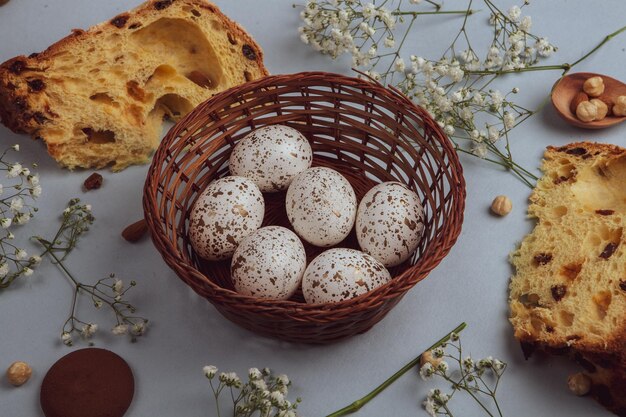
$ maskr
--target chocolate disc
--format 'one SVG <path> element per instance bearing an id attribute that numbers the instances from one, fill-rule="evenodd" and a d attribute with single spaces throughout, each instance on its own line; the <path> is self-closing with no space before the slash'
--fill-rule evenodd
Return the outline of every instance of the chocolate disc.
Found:
<path id="1" fill-rule="evenodd" d="M 41 407 L 46 417 L 122 417 L 130 405 L 134 394 L 134 378 L 131 370 L 127 363 L 118 355 L 105 349 L 93 348 L 88 348 L 75 351 L 58 360 L 49 370 L 42 383 L 40 397 Z"/>

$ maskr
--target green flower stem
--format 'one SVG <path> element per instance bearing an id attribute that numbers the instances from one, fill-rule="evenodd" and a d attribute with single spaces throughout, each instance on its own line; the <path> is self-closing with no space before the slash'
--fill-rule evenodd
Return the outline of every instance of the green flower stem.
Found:
<path id="1" fill-rule="evenodd" d="M 587 58 L 599 49 L 606 43 L 610 41 L 610 40 L 626 30 L 626 26 L 623 27 L 608 35 L 597 45 L 595 47 L 582 57 L 570 65 L 570 69 L 578 64 Z"/>
<path id="2" fill-rule="evenodd" d="M 391 15 L 396 16 L 411 16 L 416 17 L 420 15 L 433 15 L 454 14 L 458 14 L 468 16 L 473 14 L 477 12 L 477 10 L 468 9 L 470 10 L 461 10 L 439 11 L 413 12 L 391 12 Z"/>
<path id="3" fill-rule="evenodd" d="M 328 415 L 327 417 L 338 417 L 343 416 L 357 412 L 359 410 L 394 382 L 407 372 L 417 366 L 420 362 L 422 355 L 421 354 L 411 361 L 377 387 L 369 393 L 360 399 L 343 408 Z M 426 351 L 429 351 L 442 345 L 448 341 L 453 333 L 459 333 L 466 327 L 466 323 L 463 322 L 453 330 L 427 349 Z"/>

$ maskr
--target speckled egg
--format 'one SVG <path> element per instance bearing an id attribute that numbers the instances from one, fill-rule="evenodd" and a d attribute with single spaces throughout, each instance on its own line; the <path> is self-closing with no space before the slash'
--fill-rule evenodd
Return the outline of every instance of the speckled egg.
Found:
<path id="1" fill-rule="evenodd" d="M 242 177 L 232 176 L 219 179 L 209 184 L 205 190 L 199 196 L 190 213 L 189 238 L 194 249 L 199 256 L 208 260 L 221 260 L 231 257 L 240 241 L 258 229 L 262 224 L 265 206 L 263 196 L 257 186 L 249 179 Z"/>
<path id="2" fill-rule="evenodd" d="M 364 197 L 359 204 L 356 221 L 356 231 L 359 244 L 362 250 L 369 254 L 388 267 L 399 265 L 410 257 L 416 250 L 424 232 L 424 211 L 417 194 L 400 182 L 386 182 L 373 187 Z"/>
<path id="3" fill-rule="evenodd" d="M 371 256 L 357 250 L 344 248 L 334 248 L 326 251 L 315 258 L 306 269 L 302 283 L 303 294 L 307 303 L 329 303 L 338 302 L 356 297 L 381 286 L 388 282 L 391 278 L 389 273 L 383 265 Z"/>
<path id="4" fill-rule="evenodd" d="M 311 244 L 322 247 L 332 246 L 342 241 L 350 232 L 353 226 L 357 209 L 356 196 L 349 182 L 340 174 L 336 171 L 325 167 L 315 167 L 307 170 L 295 177 L 287 192 L 286 199 L 286 210 L 289 221 L 298 235 Z"/>
<path id="5" fill-rule="evenodd" d="M 296 129 L 282 125 L 270 125 L 255 130 L 247 135 L 236 145 L 229 158 L 229 167 L 232 174 L 246 177 L 254 181 L 262 192 L 275 192 L 287 189 L 293 178 L 298 174 L 309 168 L 312 162 L 312 149 L 306 138 Z"/>
<path id="6" fill-rule="evenodd" d="M 243 239 L 235 251 L 231 264 L 231 278 L 236 291 L 241 294 L 259 298 L 276 299 L 288 299 L 299 288 L 306 266 L 306 254 L 302 243 L 296 234 L 288 229 L 278 226 L 267 226 L 259 229 L 249 236 Z"/>

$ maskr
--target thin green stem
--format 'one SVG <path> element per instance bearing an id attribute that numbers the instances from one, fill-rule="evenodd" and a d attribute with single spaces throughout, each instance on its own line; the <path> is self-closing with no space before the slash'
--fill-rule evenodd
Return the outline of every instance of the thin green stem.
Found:
<path id="1" fill-rule="evenodd" d="M 586 54 L 582 57 L 570 65 L 570 68 L 575 66 L 587 58 L 608 42 L 613 38 L 623 32 L 626 31 L 626 26 L 623 27 L 606 36 L 602 41 Z"/>
<path id="2" fill-rule="evenodd" d="M 441 11 L 437 11 L 415 12 L 405 12 L 401 11 L 391 12 L 391 15 L 398 16 L 406 16 L 408 15 L 416 17 L 420 15 L 431 15 L 452 14 L 471 15 L 477 12 L 477 10 L 461 10 Z"/>
<path id="3" fill-rule="evenodd" d="M 360 399 L 343 408 L 328 415 L 327 417 L 338 417 L 348 415 L 356 412 L 369 402 L 407 372 L 417 366 L 420 362 L 422 354 L 420 354 L 377 387 L 369 393 Z M 429 351 L 442 345 L 448 341 L 453 333 L 459 333 L 466 327 L 466 323 L 462 323 L 426 350 Z"/>

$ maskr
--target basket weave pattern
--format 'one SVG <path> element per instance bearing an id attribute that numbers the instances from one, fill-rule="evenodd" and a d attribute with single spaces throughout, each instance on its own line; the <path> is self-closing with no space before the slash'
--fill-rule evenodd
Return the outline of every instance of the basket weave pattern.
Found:
<path id="1" fill-rule="evenodd" d="M 365 80 L 327 73 L 313 72 L 272 76 L 236 87 L 217 95 L 194 110 L 169 131 L 155 154 L 145 185 L 143 204 L 146 218 L 155 245 L 168 265 L 196 292 L 210 301 L 225 317 L 254 332 L 289 341 L 309 343 L 327 343 L 366 331 L 383 318 L 408 290 L 425 277 L 447 254 L 460 233 L 463 216 L 465 185 L 460 164 L 452 145 L 429 115 L 401 94 Z M 313 166 L 328 166 L 341 172 L 353 186 L 359 200 L 374 184 L 385 181 L 401 181 L 418 193 L 424 206 L 426 217 L 425 234 L 414 256 L 406 262 L 390 270 L 393 278 L 388 284 L 357 298 L 334 304 L 305 305 L 300 292 L 287 301 L 257 299 L 235 293 L 230 280 L 229 262 L 205 262 L 195 254 L 186 235 L 190 210 L 201 191 L 213 180 L 228 175 L 228 158 L 235 144 L 252 130 L 271 124 L 283 124 L 298 129 L 310 141 L 314 154 Z M 275 224 L 289 227 L 284 207 L 285 193 L 265 194 L 266 210 L 264 225 Z M 337 247 L 358 248 L 354 232 Z M 309 261 L 323 249 L 305 245 Z"/>

